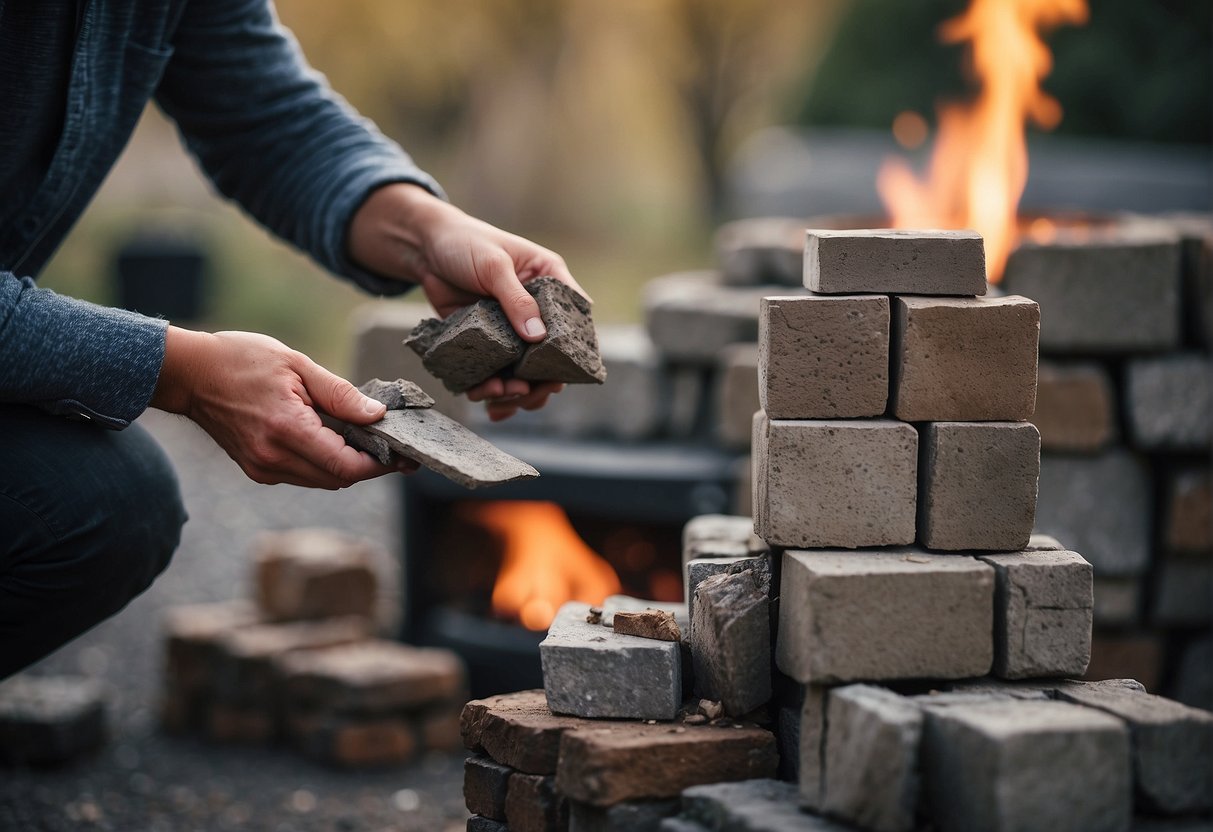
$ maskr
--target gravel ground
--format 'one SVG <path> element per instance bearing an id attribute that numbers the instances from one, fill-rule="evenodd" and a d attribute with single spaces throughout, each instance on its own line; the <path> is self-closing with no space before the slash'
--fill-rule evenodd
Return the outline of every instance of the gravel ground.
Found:
<path id="1" fill-rule="evenodd" d="M 166 608 L 183 603 L 223 600 L 248 596 L 250 570 L 249 546 L 257 531 L 321 525 L 346 530 L 377 540 L 394 556 L 399 538 L 394 477 L 368 482 L 337 493 L 251 483 L 214 443 L 191 423 L 150 410 L 140 422 L 160 440 L 177 467 L 190 516 L 175 560 L 150 590 L 114 617 L 32 668 L 36 674 L 82 674 L 102 681 L 109 688 L 111 740 L 96 755 L 59 770 L 0 770 L 0 831 L 27 832 L 94 829 L 127 832 L 184 832 L 192 830 L 265 830 L 269 832 L 414 832 L 452 832 L 466 828 L 462 791 L 463 755 L 433 754 L 406 768 L 360 772 L 334 771 L 283 748 L 252 749 L 209 745 L 197 740 L 166 737 L 157 731 L 156 712 L 161 670 L 161 615 Z"/>

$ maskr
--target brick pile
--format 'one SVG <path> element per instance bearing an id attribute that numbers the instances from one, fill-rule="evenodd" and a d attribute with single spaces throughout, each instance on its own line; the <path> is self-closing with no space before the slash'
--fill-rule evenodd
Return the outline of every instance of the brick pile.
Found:
<path id="1" fill-rule="evenodd" d="M 1031 295 L 1041 303 L 1040 382 L 1035 418 L 1043 440 L 1038 528 L 1075 543 L 1095 566 L 1095 637 L 1092 667 L 1130 671 L 1151 685 L 1164 684 L 1187 701 L 1213 708 L 1213 468 L 1210 463 L 1213 429 L 1213 216 L 1122 220 L 1114 234 L 1089 233 L 1084 239 L 1059 239 L 1047 246 L 1024 244 L 1010 257 L 1004 282 L 1007 290 Z"/>
<path id="2" fill-rule="evenodd" d="M 374 636 L 380 592 L 374 566 L 378 556 L 369 542 L 321 528 L 264 534 L 256 541 L 252 599 L 171 608 L 166 617 L 166 651 L 160 724 L 169 733 L 194 733 L 220 743 L 284 743 L 313 758 L 345 768 L 404 764 L 428 750 L 453 750 L 460 745 L 458 715 L 467 693 L 462 661 L 450 651 L 410 647 Z"/>

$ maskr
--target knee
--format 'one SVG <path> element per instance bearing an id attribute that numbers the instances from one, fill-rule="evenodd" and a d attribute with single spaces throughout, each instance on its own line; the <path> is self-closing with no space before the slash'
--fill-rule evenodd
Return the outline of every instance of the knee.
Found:
<path id="1" fill-rule="evenodd" d="M 148 445 L 130 459 L 131 466 L 126 473 L 126 484 L 116 496 L 118 503 L 113 525 L 116 535 L 112 543 L 115 556 L 121 558 L 123 571 L 129 578 L 129 584 L 134 594 L 142 592 L 167 568 L 180 542 L 182 529 L 187 517 L 177 477 L 164 452 L 149 439 Z"/>

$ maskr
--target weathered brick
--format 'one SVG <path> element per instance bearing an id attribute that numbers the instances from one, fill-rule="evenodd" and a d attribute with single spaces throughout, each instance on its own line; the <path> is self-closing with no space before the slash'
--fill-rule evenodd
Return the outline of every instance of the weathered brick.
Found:
<path id="1" fill-rule="evenodd" d="M 1213 622 L 1213 560 L 1206 558 L 1177 557 L 1164 557 L 1155 565 L 1150 606 L 1150 621 L 1157 626 L 1175 628 L 1208 628 Z"/>
<path id="2" fill-rule="evenodd" d="M 912 702 L 886 689 L 865 685 L 854 685 L 829 691 L 828 706 L 823 809 L 826 813 L 844 819 L 872 832 L 909 832 L 914 828 L 920 793 L 919 749 L 923 723 L 923 712 Z"/>
<path id="3" fill-rule="evenodd" d="M 719 442 L 732 449 L 744 450 L 750 448 L 753 414 L 760 409 L 759 392 L 759 351 L 757 345 L 748 343 L 730 344 L 721 351 L 718 362 L 719 379 L 716 388 L 715 416 L 716 420 L 715 433 Z"/>
<path id="4" fill-rule="evenodd" d="M 1128 723 L 1131 740 L 1134 775 L 1137 793 L 1149 809 L 1170 814 L 1179 814 L 1213 809 L 1213 714 L 1159 696 L 1117 688 L 1071 685 L 1063 685 L 1056 692 L 1061 699 L 1104 711 Z"/>
<path id="5" fill-rule="evenodd" d="M 1060 364 L 1041 360 L 1038 371 L 1038 382 L 1035 411 L 1031 419 L 1040 431 L 1042 450 L 1068 452 L 1092 452 L 1100 450 L 1116 438 L 1116 402 L 1111 380 L 1106 369 L 1097 363 Z"/>
<path id="6" fill-rule="evenodd" d="M 569 827 L 569 808 L 567 799 L 555 789 L 555 777 L 517 773 L 509 778 L 505 809 L 507 826 L 511 832 L 566 832 Z"/>
<path id="7" fill-rule="evenodd" d="M 173 732 L 203 728 L 206 718 L 206 706 L 212 698 L 221 637 L 227 633 L 260 622 L 260 614 L 252 603 L 241 601 L 186 605 L 170 608 L 164 618 L 165 646 L 164 693 L 161 705 L 162 727 Z"/>
<path id="8" fill-rule="evenodd" d="M 692 621 L 690 644 L 694 667 L 696 696 L 721 702 L 727 715 L 742 716 L 768 701 L 771 694 L 770 618 L 768 592 L 755 572 L 746 570 L 733 574 L 721 574 L 709 577 L 700 582 L 695 591 L 695 616 Z"/>
<path id="9" fill-rule="evenodd" d="M 776 285 L 801 286 L 803 281 L 805 224 L 803 220 L 779 217 L 762 217 L 737 220 L 721 225 L 715 233 L 714 246 L 723 281 L 726 285 L 741 286 Z"/>
<path id="10" fill-rule="evenodd" d="M 1035 528 L 1063 540 L 1068 549 L 1080 552 L 1093 566 L 1097 575 L 1123 577 L 1140 575 L 1148 564 L 1151 550 L 1150 537 L 1152 498 L 1149 471 L 1139 458 L 1123 450 L 1112 450 L 1093 457 L 1042 455 Z"/>
<path id="11" fill-rule="evenodd" d="M 220 701 L 210 702 L 206 710 L 206 735 L 212 742 L 228 744 L 259 745 L 271 742 L 279 737 L 279 724 L 267 703 L 232 703 Z"/>
<path id="12" fill-rule="evenodd" d="M 1022 550 L 1029 542 L 1035 517 L 1040 460 L 1040 435 L 1033 424 L 1025 422 L 942 422 L 926 424 L 921 430 L 920 493 L 918 512 L 919 541 L 927 548 L 949 550 Z"/>
<path id="13" fill-rule="evenodd" d="M 798 802 L 801 807 L 820 812 L 823 802 L 824 757 L 826 734 L 826 711 L 829 689 L 820 685 L 810 684 L 805 686 L 800 718 L 799 747 Z"/>
<path id="14" fill-rule="evenodd" d="M 529 774 L 555 774 L 561 736 L 567 731 L 592 726 L 597 723 L 575 717 L 556 715 L 549 710 L 543 690 L 533 690 L 494 696 L 466 703 L 461 717 L 465 746 L 470 750 L 486 754 L 496 762 Z"/>
<path id="15" fill-rule="evenodd" d="M 865 230 L 831 230 L 809 229 L 806 235 L 803 284 L 813 291 L 834 294 L 871 293 L 933 295 L 984 295 L 986 291 L 985 253 L 982 238 L 974 231 L 873 229 Z"/>
<path id="16" fill-rule="evenodd" d="M 974 830 L 1128 830 L 1131 816 L 1131 781 L 1128 734 L 1121 721 L 1097 711 L 1060 702 L 1009 700 L 927 709 L 923 745 L 924 778 L 930 814 L 940 832 L 970 832 Z"/>
<path id="17" fill-rule="evenodd" d="M 1207 450 L 1213 441 L 1213 362 L 1205 354 L 1185 353 L 1150 359 L 1144 358 L 1130 361 L 1127 368 L 1125 397 L 1129 432 L 1136 447 L 1149 450 Z"/>
<path id="18" fill-rule="evenodd" d="M 425 369 L 444 384 L 452 393 L 463 393 L 519 360 L 527 344 L 517 335 L 497 300 L 484 299 L 462 308 L 443 320 L 430 319 L 420 322 L 404 343 L 420 356 Z"/>
<path id="19" fill-rule="evenodd" d="M 759 393 L 761 405 L 771 419 L 828 419 L 879 416 L 885 412 L 889 390 L 889 362 L 890 308 L 887 296 L 846 295 L 842 296 L 813 295 L 802 297 L 763 297 L 759 322 Z"/>
<path id="20" fill-rule="evenodd" d="M 911 425 L 890 420 L 771 420 L 760 414 L 755 420 L 755 531 L 772 546 L 852 548 L 913 543 L 915 536 L 918 435 Z"/>
<path id="21" fill-rule="evenodd" d="M 373 567 L 375 552 L 372 542 L 329 529 L 313 528 L 276 532 L 264 532 L 254 541 L 255 573 L 255 593 L 260 608 L 267 619 L 278 621 L 325 618 L 346 615 L 373 617 L 377 583 Z"/>
<path id="22" fill-rule="evenodd" d="M 409 720 L 396 716 L 322 719 L 311 724 L 311 730 L 294 733 L 295 744 L 309 756 L 340 767 L 357 768 L 403 765 L 414 759 L 420 751 L 416 734 Z"/>
<path id="23" fill-rule="evenodd" d="M 1167 501 L 1165 511 L 1165 540 L 1167 548 L 1175 553 L 1194 554 L 1213 554 L 1213 474 L 1206 468 L 1197 470 L 1185 470 L 1172 475 L 1168 483 Z"/>
<path id="24" fill-rule="evenodd" d="M 1093 584 L 1094 596 L 1093 619 L 1095 627 L 1121 628 L 1135 626 L 1140 619 L 1141 593 L 1141 584 L 1137 578 L 1101 577 L 1095 577 Z"/>
<path id="25" fill-rule="evenodd" d="M 849 828 L 820 817 L 802 812 L 795 805 L 795 785 L 771 779 L 751 779 L 743 782 L 727 782 L 693 787 L 683 792 L 683 817 L 691 819 L 705 829 L 723 832 L 843 832 Z"/>
<path id="26" fill-rule="evenodd" d="M 993 566 L 996 572 L 994 621 L 995 649 L 994 671 L 999 676 L 1010 679 L 1058 676 L 1082 676 L 1089 662 L 1093 611 L 1093 572 L 1090 564 L 1077 553 L 1065 551 L 1039 551 L 983 555 L 980 559 Z"/>
<path id="27" fill-rule="evenodd" d="M 970 557 L 928 554 L 907 549 L 875 552 L 787 551 L 783 557 L 777 655 L 778 668 L 799 682 L 822 684 L 854 681 L 913 678 L 952 679 L 983 675 L 990 669 L 993 657 L 992 628 L 993 621 L 994 569 Z M 880 610 L 880 615 L 859 615 L 857 610 Z"/>
<path id="28" fill-rule="evenodd" d="M 1122 228 L 1110 235 L 1096 235 L 1091 241 L 1056 240 L 1041 246 L 1025 240 L 1011 253 L 1002 283 L 1004 290 L 1036 299 L 1041 308 L 1040 348 L 1044 355 L 1058 355 L 1102 353 L 1112 354 L 1171 349 L 1178 345 L 1180 332 L 1180 250 L 1177 236 L 1171 231 L 1126 234 Z"/>
<path id="29" fill-rule="evenodd" d="M 893 299 L 891 355 L 892 378 L 891 413 L 904 421 L 1019 421 L 1029 419 L 1035 410 L 1039 308 L 1036 302 L 1018 295 L 992 298 L 937 298 L 897 297 Z"/>
<path id="30" fill-rule="evenodd" d="M 606 807 L 598 807 L 576 802 L 570 803 L 570 821 L 569 832 L 659 832 L 662 820 L 678 815 L 680 801 L 676 799 L 645 801 L 627 801 Z"/>
<path id="31" fill-rule="evenodd" d="M 571 799 L 600 807 L 630 800 L 672 798 L 693 785 L 773 776 L 777 765 L 774 735 L 762 728 L 707 725 L 670 725 L 618 722 L 567 732 L 561 740 L 557 788 Z"/>
<path id="32" fill-rule="evenodd" d="M 98 682 L 83 677 L 18 675 L 5 680 L 0 686 L 0 762 L 21 765 L 60 765 L 88 754 L 104 744 L 107 737 L 107 705 L 105 692 Z"/>
<path id="33" fill-rule="evenodd" d="M 688 601 L 688 614 L 693 621 L 694 615 L 694 600 L 695 590 L 701 581 L 712 576 L 722 574 L 736 574 L 743 571 L 752 571 L 757 578 L 761 591 L 769 597 L 771 590 L 772 565 L 770 553 L 763 553 L 750 556 L 722 558 L 697 558 L 688 562 L 685 567 L 686 593 Z"/>
<path id="34" fill-rule="evenodd" d="M 681 703 L 681 654 L 678 644 L 618 634 L 586 621 L 589 604 L 569 602 L 562 606 L 540 646 L 540 654 L 548 705 L 554 712 L 592 718 L 673 719 Z"/>
<path id="35" fill-rule="evenodd" d="M 426 710 L 415 718 L 415 725 L 421 744 L 425 750 L 455 753 L 463 748 L 460 717 L 462 698 L 449 703 L 445 703 Z"/>

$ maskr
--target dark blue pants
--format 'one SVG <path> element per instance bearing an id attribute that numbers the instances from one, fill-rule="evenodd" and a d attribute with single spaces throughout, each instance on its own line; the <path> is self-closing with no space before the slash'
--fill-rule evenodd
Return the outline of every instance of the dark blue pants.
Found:
<path id="1" fill-rule="evenodd" d="M 20 670 L 114 614 L 145 589 L 167 565 L 177 545 L 186 518 L 175 473 L 160 446 L 137 424 L 118 432 L 50 416 L 35 408 L 0 404 L 0 680 Z"/>

